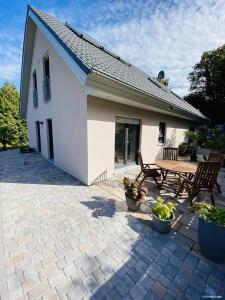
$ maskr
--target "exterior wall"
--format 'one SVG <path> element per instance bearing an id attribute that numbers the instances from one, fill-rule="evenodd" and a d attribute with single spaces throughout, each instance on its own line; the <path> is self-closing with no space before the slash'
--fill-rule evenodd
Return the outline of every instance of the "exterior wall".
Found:
<path id="1" fill-rule="evenodd" d="M 41 131 L 41 138 L 42 154 L 47 160 L 49 156 L 48 149 L 48 140 L 46 123 L 46 119 L 51 118 L 53 125 L 54 159 L 54 164 L 58 167 L 64 170 L 86 184 L 87 182 L 87 123 L 86 119 L 87 113 L 87 98 L 84 93 L 84 88 L 76 78 L 51 46 L 47 40 L 38 29 L 36 31 L 34 47 L 30 82 L 29 89 L 27 117 L 29 133 L 29 142 L 31 147 L 37 148 L 35 121 L 41 121 L 44 125 L 40 125 Z M 42 84 L 43 76 L 43 57 L 47 52 L 49 56 L 51 87 L 51 101 L 44 103 L 43 98 Z M 38 91 L 38 109 L 33 109 L 33 95 L 32 97 L 33 86 L 32 73 L 36 68 Z"/>
<path id="2" fill-rule="evenodd" d="M 132 107 L 109 101 L 88 96 L 88 106 L 87 104 L 88 115 L 88 184 L 112 177 L 114 172 L 114 160 L 115 138 L 115 121 L 117 116 L 139 119 L 141 123 L 140 128 L 140 140 L 139 149 L 141 149 L 144 161 L 153 162 L 161 157 L 163 147 L 168 146 L 172 146 L 176 147 L 185 140 L 185 133 L 190 126 L 191 121 L 185 120 L 178 118 L 153 112 Z M 166 142 L 162 145 L 158 145 L 159 122 L 166 122 Z"/>

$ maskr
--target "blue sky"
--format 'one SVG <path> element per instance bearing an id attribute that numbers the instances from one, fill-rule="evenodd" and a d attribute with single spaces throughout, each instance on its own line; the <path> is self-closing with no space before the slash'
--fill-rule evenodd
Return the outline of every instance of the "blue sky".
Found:
<path id="1" fill-rule="evenodd" d="M 181 96 L 188 93 L 189 85 L 187 78 L 188 73 L 192 70 L 192 66 L 199 61 L 203 51 L 215 49 L 225 43 L 225 0 L 116 0 L 64 0 L 36 1 L 10 0 L 0 0 L 0 84 L 5 81 L 13 81 L 19 89 L 24 26 L 27 6 L 28 3 L 35 6 L 64 21 L 68 21 L 79 29 L 85 32 L 133 64 L 155 77 L 162 68 L 170 79 L 170 87 Z"/>

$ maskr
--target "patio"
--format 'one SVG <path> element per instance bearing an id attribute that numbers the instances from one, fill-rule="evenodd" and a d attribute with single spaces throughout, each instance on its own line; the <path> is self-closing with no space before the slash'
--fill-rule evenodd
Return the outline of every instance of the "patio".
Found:
<path id="1" fill-rule="evenodd" d="M 174 232 L 169 235 L 161 235 L 149 227 L 149 214 L 140 213 L 136 214 L 127 212 L 123 199 L 123 192 L 120 185 L 122 176 L 120 175 L 113 179 L 90 187 L 85 186 L 67 174 L 53 166 L 36 153 L 20 155 L 17 150 L 0 152 L 0 192 L 1 212 L 0 249 L 1 299 L 144 299 L 199 299 L 203 296 L 207 298 L 215 296 L 221 299 L 225 297 L 225 271 L 224 264 L 217 265 L 205 260 L 196 253 L 194 241 L 181 232 L 181 221 L 178 221 Z M 152 186 L 150 198 L 157 195 Z M 136 171 L 134 170 L 128 174 L 135 176 Z M 185 202 L 181 205 L 185 210 Z"/>
<path id="2" fill-rule="evenodd" d="M 197 217 L 189 211 L 189 203 L 187 200 L 187 194 L 184 194 L 176 199 L 175 200 L 174 185 L 177 185 L 177 179 L 173 175 L 168 177 L 168 182 L 163 183 L 163 188 L 159 190 L 154 181 L 146 178 L 143 185 L 147 187 L 149 191 L 149 195 L 141 206 L 139 212 L 131 212 L 132 215 L 152 228 L 151 208 L 158 196 L 160 196 L 164 199 L 177 204 L 175 213 L 176 219 L 172 226 L 173 230 L 171 234 L 171 238 L 177 240 L 190 251 L 201 257 L 197 240 Z M 121 202 L 125 210 L 126 206 L 125 199 L 122 181 L 124 177 L 128 177 L 132 179 L 136 178 L 140 171 L 139 166 L 116 176 L 103 182 L 98 183 L 98 186 L 112 193 L 117 201 Z M 221 187 L 222 195 L 220 195 L 215 189 L 214 193 L 216 206 L 225 208 L 225 170 L 223 168 L 219 174 L 218 181 Z M 209 192 L 201 192 L 196 200 L 210 202 Z M 181 160 L 187 160 L 189 157 L 182 157 Z M 225 268 L 225 265 L 221 268 Z"/>

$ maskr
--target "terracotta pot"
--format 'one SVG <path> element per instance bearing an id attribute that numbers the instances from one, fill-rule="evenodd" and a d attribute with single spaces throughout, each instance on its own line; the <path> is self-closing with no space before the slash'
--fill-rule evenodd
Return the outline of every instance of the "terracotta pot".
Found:
<path id="1" fill-rule="evenodd" d="M 175 218 L 174 213 L 172 219 L 168 220 L 163 220 L 159 218 L 153 213 L 152 212 L 153 220 L 153 225 L 156 230 L 161 233 L 169 233 L 171 228 L 172 222 L 173 222 Z"/>
<path id="2" fill-rule="evenodd" d="M 135 200 L 130 198 L 126 196 L 126 202 L 129 210 L 134 211 L 138 210 L 140 207 L 141 203 L 139 201 L 135 201 Z"/>

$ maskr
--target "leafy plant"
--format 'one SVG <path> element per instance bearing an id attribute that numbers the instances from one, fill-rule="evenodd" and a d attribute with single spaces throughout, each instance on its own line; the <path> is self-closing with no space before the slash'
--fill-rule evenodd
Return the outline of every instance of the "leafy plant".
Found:
<path id="1" fill-rule="evenodd" d="M 165 203 L 165 200 L 163 198 L 159 197 L 157 199 L 157 203 L 153 206 L 152 210 L 153 214 L 157 216 L 159 218 L 163 220 L 169 220 L 173 218 L 173 212 L 175 211 L 175 207 L 176 205 L 174 203 L 170 202 Z"/>
<path id="2" fill-rule="evenodd" d="M 146 187 L 142 187 L 140 181 L 141 180 L 134 181 L 127 177 L 124 177 L 123 182 L 125 193 L 125 194 L 127 197 L 136 201 L 138 201 L 142 199 L 144 199 L 148 192 L 148 190 Z"/>
<path id="3" fill-rule="evenodd" d="M 206 142 L 205 146 L 210 149 L 214 151 L 223 152 L 225 152 L 225 133 L 219 129 L 218 128 L 214 128 L 216 129 L 211 130 L 211 136 Z"/>
<path id="4" fill-rule="evenodd" d="M 225 227 L 225 209 L 219 208 L 207 203 L 203 202 L 197 202 L 199 203 L 194 203 L 194 205 L 190 208 L 192 212 L 193 212 L 208 222 L 212 222 L 218 225 L 223 226 Z"/>
<path id="5" fill-rule="evenodd" d="M 20 118 L 19 111 L 19 94 L 16 89 L 14 85 L 9 83 L 4 83 L 0 88 L 0 145 L 3 145 L 3 148 L 6 149 L 8 145 L 15 146 L 26 145 L 28 141 L 27 134 L 27 126 L 26 121 Z"/>
<path id="6" fill-rule="evenodd" d="M 225 78 L 225 44 L 223 46 L 211 51 L 208 51 L 203 53 L 200 61 L 193 67 L 193 71 L 190 73 L 188 78 L 191 84 L 190 88 L 191 92 L 185 99 L 191 104 L 211 119 L 212 122 L 216 124 L 222 124 L 224 121 L 225 97 L 225 84 L 224 86 Z"/>

